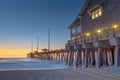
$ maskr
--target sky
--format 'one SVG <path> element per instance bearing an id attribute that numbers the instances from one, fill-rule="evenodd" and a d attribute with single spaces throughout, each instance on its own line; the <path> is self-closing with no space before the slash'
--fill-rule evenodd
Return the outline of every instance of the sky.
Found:
<path id="1" fill-rule="evenodd" d="M 24 56 L 31 51 L 31 45 L 33 42 L 34 50 L 36 50 L 37 37 L 38 38 L 39 36 L 39 51 L 44 48 L 47 48 L 48 40 L 48 30 L 50 27 L 51 33 L 50 31 L 51 37 L 51 49 L 57 49 L 64 48 L 65 44 L 70 38 L 70 32 L 68 28 L 69 25 L 74 21 L 81 9 L 83 4 L 84 4 L 85 0 L 0 0 L 0 57 L 20 57 Z"/>

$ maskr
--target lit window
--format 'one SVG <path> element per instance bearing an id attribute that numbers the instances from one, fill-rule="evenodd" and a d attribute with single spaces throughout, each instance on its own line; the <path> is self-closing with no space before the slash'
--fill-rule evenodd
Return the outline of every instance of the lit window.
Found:
<path id="1" fill-rule="evenodd" d="M 93 20 L 95 18 L 94 13 L 91 14 L 93 15 L 92 18 Z"/>
<path id="2" fill-rule="evenodd" d="M 99 12 L 99 16 L 103 15 L 102 14 L 102 9 L 100 7 Z"/>
<path id="3" fill-rule="evenodd" d="M 102 14 L 102 8 L 100 7 L 98 8 L 97 8 L 91 11 L 90 12 L 92 19 L 94 19 L 100 17 Z"/>
<path id="4" fill-rule="evenodd" d="M 98 17 L 100 15 L 96 14 L 95 13 L 96 16 L 94 17 Z"/>

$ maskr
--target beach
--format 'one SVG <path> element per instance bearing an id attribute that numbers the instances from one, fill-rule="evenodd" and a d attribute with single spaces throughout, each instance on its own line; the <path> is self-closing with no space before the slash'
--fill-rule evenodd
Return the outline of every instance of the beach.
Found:
<path id="1" fill-rule="evenodd" d="M 80 68 L 75 69 L 71 68 L 67 68 L 65 69 L 61 69 L 45 70 L 15 70 L 11 71 L 13 70 L 5 71 L 0 71 L 0 80 L 119 80 L 120 76 L 120 74 L 115 72 L 115 70 L 110 70 L 115 68 L 109 68 L 108 68 L 106 72 L 104 69 L 102 69 L 88 68 L 84 69 Z M 120 68 L 116 68 L 116 69 L 120 70 Z"/>
<path id="2" fill-rule="evenodd" d="M 21 58 L 4 58 L 6 59 L 1 59 L 0 62 L 0 80 L 120 80 L 119 77 L 120 79 L 120 67 L 113 67 L 115 66 L 107 67 L 102 67 L 98 69 L 94 68 L 96 67 L 82 68 L 78 68 L 68 67 L 64 65 L 66 64 L 56 62 L 54 61 L 49 61 L 37 59 Z"/>

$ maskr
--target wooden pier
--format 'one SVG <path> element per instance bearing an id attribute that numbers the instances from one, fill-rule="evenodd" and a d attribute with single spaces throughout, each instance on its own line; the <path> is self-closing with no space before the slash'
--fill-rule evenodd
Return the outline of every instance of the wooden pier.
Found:
<path id="1" fill-rule="evenodd" d="M 28 55 L 28 57 L 33 58 L 37 58 L 43 60 L 48 60 L 55 61 L 59 62 L 64 63 L 66 64 L 67 58 L 68 53 L 67 52 L 65 49 L 61 49 L 57 50 L 53 50 L 48 52 L 49 51 L 39 52 L 35 52 L 31 53 L 31 51 Z"/>
<path id="2" fill-rule="evenodd" d="M 36 52 L 30 55 L 34 58 L 41 58 L 39 59 L 45 60 L 49 60 L 61 62 L 65 63 L 68 66 L 73 66 L 74 68 L 79 67 L 84 67 L 82 68 L 90 67 L 94 67 L 98 68 L 102 66 L 116 66 L 114 67 L 120 66 L 120 34 L 120 26 L 117 26 L 117 28 L 115 28 L 111 26 L 112 27 L 109 27 L 101 28 L 101 32 L 92 33 L 88 35 L 83 34 L 81 33 L 77 34 L 75 39 L 72 39 L 67 42 L 65 46 L 66 46 L 65 49 L 55 50 L 47 52 L 40 52 L 38 53 Z M 80 36 L 79 37 L 79 38 L 76 37 Z M 34 57 L 33 56 L 33 55 L 34 54 Z M 38 56 L 40 57 L 37 57 Z"/>
<path id="3" fill-rule="evenodd" d="M 119 26 L 116 28 L 115 28 L 111 26 L 112 27 L 109 27 L 101 28 L 101 32 L 92 33 L 88 35 L 82 34 L 81 33 L 76 35 L 76 38 L 68 41 L 68 43 L 66 45 L 66 51 L 67 49 L 69 56 L 68 54 L 68 59 L 67 64 L 68 66 L 72 66 L 76 67 L 80 66 L 85 68 L 86 67 L 94 67 L 99 68 L 101 66 L 120 66 L 120 26 Z M 78 37 L 80 38 L 77 38 Z"/>
<path id="4" fill-rule="evenodd" d="M 85 68 L 88 67 L 94 67 L 99 68 L 103 66 L 112 66 L 116 67 L 120 66 L 120 13 L 120 1 L 118 0 L 86 0 L 85 5 L 84 3 L 83 7 L 75 20 L 69 27 L 70 31 L 70 34 L 71 38 L 67 42 L 65 45 L 65 49 L 56 50 L 47 52 L 40 52 L 40 57 L 41 59 L 52 60 L 61 62 L 65 62 L 67 66 L 73 66 L 74 68 L 79 67 Z"/>
<path id="5" fill-rule="evenodd" d="M 41 59 L 46 60 L 50 60 L 54 61 L 63 62 L 65 63 L 67 58 L 67 54 L 65 50 L 63 49 L 59 49 L 61 50 L 55 50 L 47 52 L 41 52 Z"/>

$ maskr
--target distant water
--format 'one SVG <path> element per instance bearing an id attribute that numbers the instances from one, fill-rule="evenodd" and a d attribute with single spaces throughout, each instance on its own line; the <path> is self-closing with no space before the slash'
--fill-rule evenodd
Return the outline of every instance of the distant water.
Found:
<path id="1" fill-rule="evenodd" d="M 25 58 L 0 58 L 0 71 L 2 71 L 6 70 L 4 71 L 9 70 L 44 70 L 53 69 L 57 69 L 66 68 L 66 65 L 64 64 L 53 61 L 49 61 L 37 59 Z"/>

